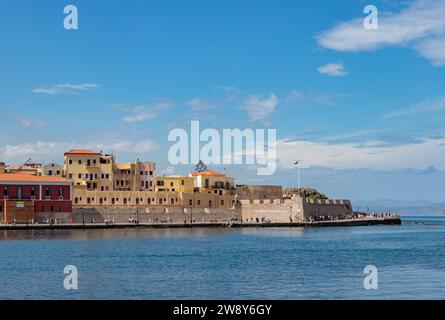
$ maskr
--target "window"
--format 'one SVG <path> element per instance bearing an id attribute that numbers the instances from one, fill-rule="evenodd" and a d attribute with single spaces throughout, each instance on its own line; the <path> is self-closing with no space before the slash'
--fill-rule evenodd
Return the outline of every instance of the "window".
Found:
<path id="1" fill-rule="evenodd" d="M 75 204 L 78 204 L 79 200 L 77 197 L 74 199 L 75 201 L 74 200 Z"/>
<path id="2" fill-rule="evenodd" d="M 198 206 L 202 203 L 201 202 L 200 200 L 197 200 L 197 204 Z"/>
<path id="3" fill-rule="evenodd" d="M 101 179 L 104 179 L 104 174 L 101 174 Z"/>
<path id="4" fill-rule="evenodd" d="M 191 199 L 189 199 L 189 206 L 192 206 L 193 204 L 193 200 Z"/>
<path id="5" fill-rule="evenodd" d="M 73 174 L 71 172 L 69 175 L 70 180 L 71 179 L 73 178 Z"/>
<path id="6" fill-rule="evenodd" d="M 89 178 L 89 174 L 87 174 L 89 173 L 85 174 L 85 179 L 88 179 Z"/>
<path id="7" fill-rule="evenodd" d="M 63 199 L 63 188 L 59 188 L 59 192 L 58 193 L 59 197 L 62 197 Z"/>
<path id="8" fill-rule="evenodd" d="M 53 212 L 54 210 L 54 206 L 50 206 L 50 211 Z"/>
<path id="9" fill-rule="evenodd" d="M 36 196 L 35 195 L 35 189 L 33 186 L 31 189 L 31 193 L 30 191 L 32 197 Z"/>
<path id="10" fill-rule="evenodd" d="M 185 182 L 184 180 L 181 180 L 181 185 L 184 186 Z"/>
<path id="11" fill-rule="evenodd" d="M 153 175 L 153 171 L 150 171 L 149 175 L 150 174 L 151 177 Z"/>
<path id="12" fill-rule="evenodd" d="M 93 164 L 96 165 L 97 161 L 96 159 L 93 159 Z"/>
<path id="13" fill-rule="evenodd" d="M 17 192 L 17 197 L 18 199 L 22 199 L 22 187 L 18 187 Z"/>
<path id="14" fill-rule="evenodd" d="M 174 199 L 171 199 L 171 203 L 173 206 L 174 202 Z"/>
<path id="15" fill-rule="evenodd" d="M 221 200 L 221 206 L 224 206 L 224 200 Z"/>
<path id="16" fill-rule="evenodd" d="M 140 174 L 141 176 L 145 174 L 144 173 L 143 171 L 140 171 Z"/>
<path id="17" fill-rule="evenodd" d="M 209 188 L 209 179 L 205 179 L 205 188 Z"/>
<path id="18" fill-rule="evenodd" d="M 78 174 L 78 179 L 81 179 L 82 178 L 82 174 Z"/>
<path id="19" fill-rule="evenodd" d="M 48 187 L 45 188 L 45 193 L 46 197 L 49 197 L 50 195 L 50 188 Z"/>
<path id="20" fill-rule="evenodd" d="M 170 182 L 170 186 L 173 187 L 174 185 L 174 183 L 172 182 Z"/>
<path id="21" fill-rule="evenodd" d="M 109 179 L 109 174 L 106 174 L 106 179 Z"/>
<path id="22" fill-rule="evenodd" d="M 81 165 L 82 164 L 82 160 L 78 160 L 78 164 Z"/>
<path id="23" fill-rule="evenodd" d="M 60 175 L 61 174 L 60 170 L 57 170 L 56 173 L 56 175 Z"/>
<path id="24" fill-rule="evenodd" d="M 70 166 L 72 164 L 72 160 L 70 158 L 69 162 Z"/>
<path id="25" fill-rule="evenodd" d="M 210 199 L 208 202 L 209 208 L 213 207 L 212 206 L 212 202 Z"/>
<path id="26" fill-rule="evenodd" d="M 52 170 L 49 170 L 48 173 L 49 176 L 52 176 L 53 174 Z"/>
<path id="27" fill-rule="evenodd" d="M 3 196 L 8 196 L 8 187 L 4 187 L 3 190 Z"/>

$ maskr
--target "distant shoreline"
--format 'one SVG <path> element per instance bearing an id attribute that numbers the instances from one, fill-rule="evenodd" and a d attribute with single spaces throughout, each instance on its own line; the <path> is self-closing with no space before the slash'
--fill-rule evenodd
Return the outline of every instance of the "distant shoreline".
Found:
<path id="1" fill-rule="evenodd" d="M 75 224 L 32 224 L 28 225 L 24 224 L 16 224 L 0 225 L 0 230 L 61 230 L 98 229 L 126 229 L 149 228 L 157 229 L 162 228 L 235 228 L 254 228 L 283 227 L 326 227 L 355 226 L 391 225 L 400 225 L 402 220 L 398 217 L 392 217 L 388 218 L 370 218 L 356 219 L 310 222 L 284 223 L 260 223 L 246 222 L 248 223 L 235 222 L 229 223 L 225 222 L 203 223 L 130 223 L 119 223 L 113 224 L 97 223 Z"/>

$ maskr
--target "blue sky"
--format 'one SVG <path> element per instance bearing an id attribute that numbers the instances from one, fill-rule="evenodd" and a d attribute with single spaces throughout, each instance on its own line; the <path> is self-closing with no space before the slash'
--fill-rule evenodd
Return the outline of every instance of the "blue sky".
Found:
<path id="1" fill-rule="evenodd" d="M 136 159 L 151 160 L 158 162 L 158 172 L 185 173 L 192 168 L 185 166 L 175 167 L 168 163 L 167 152 L 172 143 L 167 141 L 168 132 L 175 127 L 189 129 L 190 120 L 200 120 L 202 128 L 277 128 L 279 166 L 275 176 L 259 176 L 250 168 L 231 166 L 226 169 L 242 183 L 296 185 L 296 172 L 292 164 L 293 159 L 303 159 L 302 183 L 316 187 L 333 197 L 360 199 L 388 198 L 445 201 L 443 186 L 445 175 L 445 21 L 445 1 L 373 1 L 379 10 L 379 29 L 373 33 L 362 28 L 364 1 L 229 1 L 0 1 L 0 127 L 0 161 L 17 164 L 28 160 L 62 162 L 64 150 L 74 147 L 96 148 L 107 152 L 112 151 L 123 161 Z M 79 12 L 79 30 L 63 29 L 63 7 L 68 4 L 76 5 Z"/>

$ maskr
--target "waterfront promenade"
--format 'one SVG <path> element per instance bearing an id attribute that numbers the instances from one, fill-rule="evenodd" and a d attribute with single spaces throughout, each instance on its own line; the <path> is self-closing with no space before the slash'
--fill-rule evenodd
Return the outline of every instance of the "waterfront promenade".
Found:
<path id="1" fill-rule="evenodd" d="M 278 223 L 268 222 L 231 222 L 225 221 L 205 222 L 183 223 L 174 222 L 146 223 L 92 223 L 52 224 L 0 224 L 0 230 L 37 230 L 60 229 L 113 229 L 136 228 L 190 228 L 194 227 L 207 228 L 218 228 L 234 227 L 238 228 L 267 227 L 324 227 L 347 226 L 361 226 L 384 225 L 401 225 L 401 218 L 397 216 L 389 216 L 387 217 L 371 217 L 350 219 L 307 222 Z"/>

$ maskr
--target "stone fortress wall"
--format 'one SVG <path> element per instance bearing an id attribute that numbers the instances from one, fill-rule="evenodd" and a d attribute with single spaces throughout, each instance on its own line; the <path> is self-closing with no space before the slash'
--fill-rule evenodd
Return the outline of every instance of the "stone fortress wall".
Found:
<path id="1" fill-rule="evenodd" d="M 66 223 L 89 223 L 93 222 L 101 223 L 107 220 L 117 223 L 128 223 L 129 218 L 137 219 L 141 223 L 190 223 L 231 222 L 229 221 L 286 223 L 307 221 L 311 217 L 332 216 L 330 217 L 344 216 L 352 214 L 352 206 L 350 200 L 312 200 L 298 195 L 286 200 L 282 196 L 281 187 L 259 186 L 247 186 L 235 195 L 220 195 L 209 193 L 151 192 L 101 191 L 76 191 L 73 196 L 73 213 L 54 213 L 54 217 L 57 217 Z M 47 213 L 36 217 L 38 221 L 51 217 Z"/>

